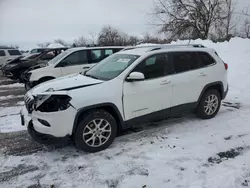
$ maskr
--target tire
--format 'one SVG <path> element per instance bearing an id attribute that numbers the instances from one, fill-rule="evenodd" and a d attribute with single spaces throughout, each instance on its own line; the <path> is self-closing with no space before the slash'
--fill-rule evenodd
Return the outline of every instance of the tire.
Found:
<path id="1" fill-rule="evenodd" d="M 97 111 L 92 111 L 84 116 L 77 126 L 77 127 L 74 133 L 74 139 L 75 143 L 78 147 L 86 152 L 90 152 L 91 153 L 100 151 L 105 149 L 109 147 L 113 142 L 117 134 L 117 125 L 116 121 L 111 114 L 106 111 L 102 110 L 95 110 Z M 99 124 L 99 128 L 98 130 L 98 126 Z M 85 132 L 85 136 L 83 135 Z"/>
<path id="2" fill-rule="evenodd" d="M 198 106 L 196 110 L 196 116 L 202 119 L 210 119 L 216 116 L 220 108 L 221 104 L 221 97 L 220 93 L 216 90 L 209 90 L 204 93 Z M 208 103 L 209 99 L 211 101 L 209 105 Z M 217 102 L 217 106 L 216 104 Z"/>

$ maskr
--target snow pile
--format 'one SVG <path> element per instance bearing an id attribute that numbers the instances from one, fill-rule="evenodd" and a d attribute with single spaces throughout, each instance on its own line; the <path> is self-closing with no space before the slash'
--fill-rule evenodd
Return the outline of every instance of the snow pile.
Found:
<path id="1" fill-rule="evenodd" d="M 66 47 L 61 44 L 57 43 L 53 43 L 51 44 L 50 44 L 46 47 L 49 48 L 61 48 Z"/>
<path id="2" fill-rule="evenodd" d="M 27 187 L 33 185 L 33 187 L 63 187 L 93 187 L 97 188 L 106 187 L 127 188 L 142 187 L 149 188 L 182 187 L 199 188 L 203 187 L 214 188 L 235 188 L 246 187 L 250 185 L 250 75 L 250 40 L 235 38 L 229 42 L 215 43 L 208 40 L 203 41 L 201 40 L 190 41 L 192 43 L 201 44 L 215 49 L 224 61 L 229 64 L 228 75 L 230 88 L 229 93 L 218 115 L 213 119 L 207 121 L 198 119 L 193 115 L 186 116 L 182 118 L 168 120 L 157 125 L 150 126 L 139 133 L 135 133 L 118 137 L 112 146 L 106 150 L 98 153 L 90 154 L 77 151 L 73 146 L 66 148 L 24 156 L 15 156 L 3 157 L 0 161 L 0 171 L 5 172 L 5 176 L 10 176 L 10 171 L 19 167 L 33 168 L 32 172 L 24 174 L 20 173 L 19 178 L 14 178 L 7 181 L 0 182 L 0 187 Z M 8 114 L 18 112 L 18 109 L 13 108 L 8 112 L 0 108 L 0 115 Z M 174 44 L 185 44 L 189 41 L 178 41 Z M 21 127 L 20 123 L 20 119 L 12 119 Z M 11 116 L 5 119 L 7 129 L 8 123 L 6 120 L 10 121 Z M 4 125 L 1 118 L 0 126 Z"/>

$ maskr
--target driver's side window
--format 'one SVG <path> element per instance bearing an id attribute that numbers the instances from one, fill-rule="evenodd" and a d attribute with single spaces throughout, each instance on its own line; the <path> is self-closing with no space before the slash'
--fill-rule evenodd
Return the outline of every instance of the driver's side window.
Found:
<path id="1" fill-rule="evenodd" d="M 167 68 L 169 63 L 168 59 L 168 55 L 166 54 L 156 54 L 158 55 L 154 55 L 150 57 L 149 57 L 136 66 L 136 68 L 131 72 L 140 72 L 144 74 L 145 79 L 152 79 L 162 77 L 166 75 L 166 68 Z"/>
<path id="2" fill-rule="evenodd" d="M 63 60 L 62 59 L 61 66 L 70 66 L 79 65 L 88 64 L 88 60 L 87 53 L 86 51 L 76 51 L 78 52 L 74 52 L 68 56 Z"/>

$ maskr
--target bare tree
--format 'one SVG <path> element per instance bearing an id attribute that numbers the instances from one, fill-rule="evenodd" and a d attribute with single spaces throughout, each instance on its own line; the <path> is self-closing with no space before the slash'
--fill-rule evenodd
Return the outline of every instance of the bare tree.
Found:
<path id="1" fill-rule="evenodd" d="M 250 19 L 248 18 L 246 18 L 244 22 L 243 28 L 244 36 L 250 39 Z"/>
<path id="2" fill-rule="evenodd" d="M 98 44 L 101 45 L 106 46 L 110 46 L 119 45 L 119 44 L 121 41 L 121 37 L 119 32 L 118 29 L 114 28 L 110 26 L 104 26 L 100 32 L 98 38 Z"/>
<path id="3" fill-rule="evenodd" d="M 83 47 L 87 45 L 87 40 L 82 36 L 80 37 L 79 38 L 74 40 L 74 42 L 73 46 L 76 47 Z"/>
<path id="4" fill-rule="evenodd" d="M 157 0 L 153 14 L 155 18 L 160 22 L 155 24 L 161 27 L 160 31 L 166 33 L 171 39 L 175 39 L 179 38 L 184 39 L 188 38 L 189 39 L 199 38 L 204 39 L 208 38 L 210 29 L 215 22 L 220 18 L 221 14 L 221 10 L 223 6 L 223 2 L 220 0 Z"/>
<path id="5" fill-rule="evenodd" d="M 41 43 L 37 44 L 38 47 L 45 48 L 52 43 L 50 42 L 43 42 L 45 43 Z"/>
<path id="6" fill-rule="evenodd" d="M 97 40 L 97 33 L 93 32 L 90 32 L 89 34 L 89 38 L 90 42 L 92 45 L 96 44 Z"/>
<path id="7" fill-rule="evenodd" d="M 236 27 L 236 17 L 237 19 L 235 12 L 236 14 L 235 10 L 237 6 L 238 2 L 238 0 L 221 0 L 222 5 L 223 5 L 221 9 L 220 10 L 220 14 L 219 18 L 215 24 L 214 25 L 215 31 L 215 35 L 214 33 L 216 39 L 221 41 L 228 40 L 232 37 Z"/>
<path id="8" fill-rule="evenodd" d="M 1 45 L 0 43 L 0 49 L 19 49 L 19 46 L 17 45 Z"/>
<path id="9" fill-rule="evenodd" d="M 55 40 L 54 41 L 54 42 L 62 45 L 66 47 L 67 46 L 69 45 L 67 42 L 62 39 L 57 39 Z"/>
<path id="10" fill-rule="evenodd" d="M 138 37 L 134 36 L 129 36 L 128 42 L 127 45 L 132 45 L 133 46 L 137 45 L 139 41 L 140 41 Z"/>

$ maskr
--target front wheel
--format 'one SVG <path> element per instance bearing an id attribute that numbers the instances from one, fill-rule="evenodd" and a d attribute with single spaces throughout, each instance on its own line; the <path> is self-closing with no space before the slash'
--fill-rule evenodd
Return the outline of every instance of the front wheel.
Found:
<path id="1" fill-rule="evenodd" d="M 221 97 L 220 93 L 216 90 L 209 90 L 205 92 L 199 104 L 199 105 L 196 110 L 196 114 L 199 118 L 204 119 L 210 119 L 216 116 L 220 108 L 221 104 Z"/>
<path id="2" fill-rule="evenodd" d="M 106 111 L 102 110 L 98 110 L 89 113 L 83 117 L 81 121 L 80 121 L 74 134 L 74 140 L 77 146 L 81 149 L 87 152 L 97 152 L 105 149 L 109 147 L 113 142 L 116 136 L 117 132 L 117 124 L 115 120 L 111 114 Z"/>

